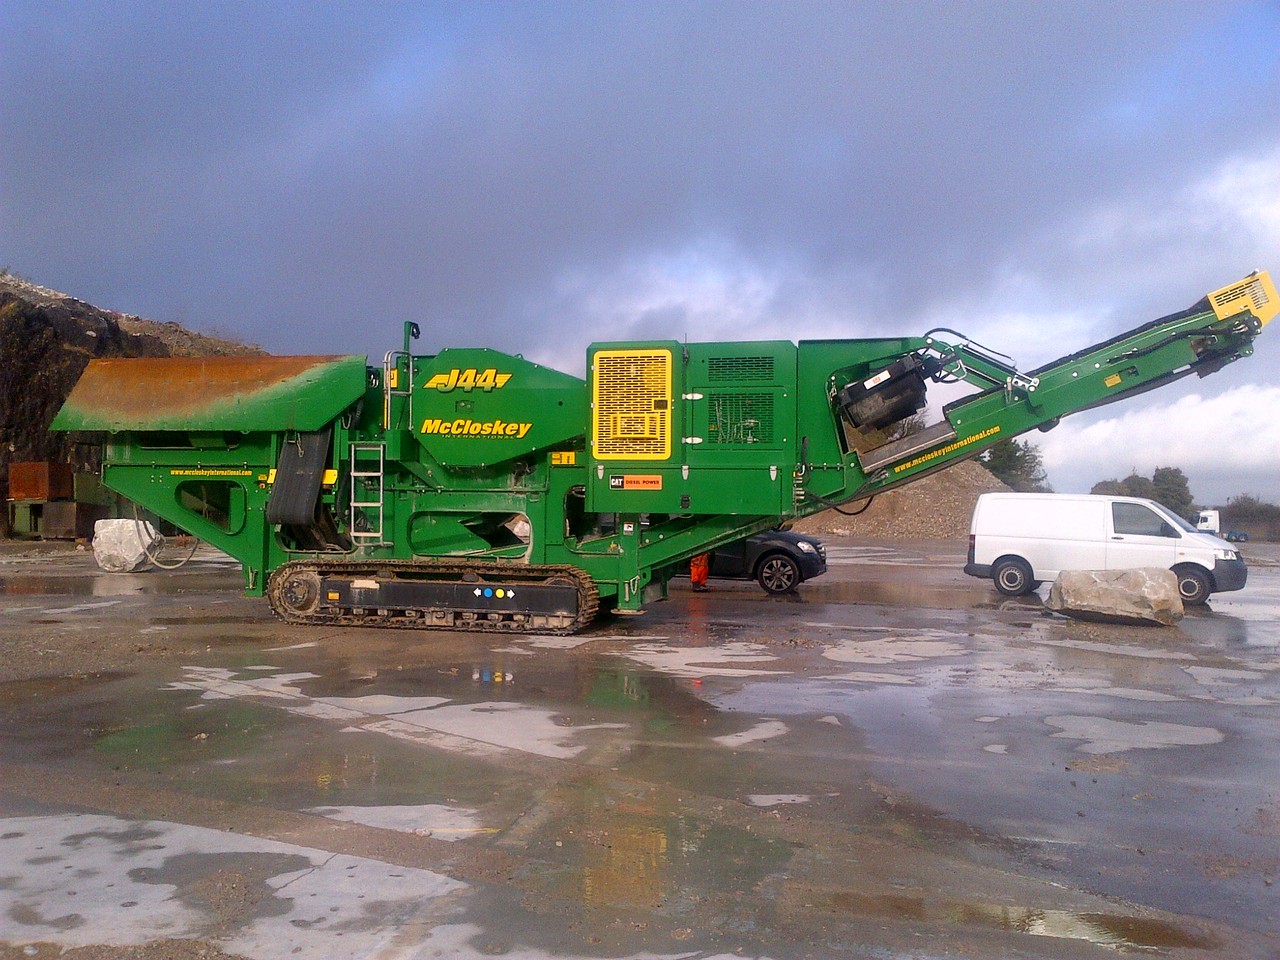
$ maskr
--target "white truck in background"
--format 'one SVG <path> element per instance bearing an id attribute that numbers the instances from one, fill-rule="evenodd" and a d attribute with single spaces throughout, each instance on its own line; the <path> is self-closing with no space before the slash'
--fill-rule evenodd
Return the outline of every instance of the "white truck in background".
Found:
<path id="1" fill-rule="evenodd" d="M 1217 535 L 1220 533 L 1220 511 L 1216 510 L 1200 510 L 1197 516 L 1196 523 L 1196 529 L 1202 532 Z"/>
<path id="2" fill-rule="evenodd" d="M 1198 512 L 1196 520 L 1196 529 L 1202 532 L 1221 537 L 1229 542 L 1240 542 L 1249 540 L 1249 534 L 1237 531 L 1228 531 L 1224 534 L 1222 533 L 1220 511 L 1216 509 L 1205 509 Z"/>
<path id="3" fill-rule="evenodd" d="M 992 493 L 979 497 L 973 516 L 965 574 L 992 579 L 998 591 L 1007 596 L 1018 596 L 1034 590 L 1043 582 L 1055 580 L 1063 570 L 1110 570 L 1143 567 L 1162 567 L 1174 571 L 1184 604 L 1205 604 L 1211 593 L 1238 590 L 1245 586 L 1248 568 L 1235 549 L 1225 541 L 1199 530 L 1156 502 L 1139 498 L 1087 495 Z"/>

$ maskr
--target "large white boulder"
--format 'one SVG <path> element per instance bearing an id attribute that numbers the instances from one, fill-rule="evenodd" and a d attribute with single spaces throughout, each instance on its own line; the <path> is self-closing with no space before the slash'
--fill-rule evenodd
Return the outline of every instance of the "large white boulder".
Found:
<path id="1" fill-rule="evenodd" d="M 1063 571 L 1053 585 L 1045 604 L 1047 608 L 1077 619 L 1111 623 L 1172 625 L 1182 619 L 1184 612 L 1176 575 L 1168 569 L 1148 567 L 1124 570 L 1100 571 Z"/>
<path id="2" fill-rule="evenodd" d="M 153 555 L 161 548 L 162 537 L 148 522 L 131 519 L 106 519 L 95 522 L 92 545 L 95 559 L 101 569 L 110 572 L 137 572 L 145 569 L 152 564 L 148 552 Z"/>

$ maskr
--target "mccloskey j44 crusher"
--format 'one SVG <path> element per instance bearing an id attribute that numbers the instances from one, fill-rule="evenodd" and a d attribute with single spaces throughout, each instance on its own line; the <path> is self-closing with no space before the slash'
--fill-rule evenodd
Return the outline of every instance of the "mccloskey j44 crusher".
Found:
<path id="1" fill-rule="evenodd" d="M 1096 407 L 1194 373 L 1204 376 L 1252 352 L 1252 341 L 1280 307 L 1270 276 L 1258 272 L 1178 312 L 1024 374 L 1009 359 L 943 328 L 922 337 L 843 340 L 692 343 L 669 341 L 594 344 L 588 350 L 586 380 L 484 348 L 445 349 L 433 356 L 410 355 L 417 327 L 406 323 L 403 350 L 389 352 L 380 368 L 357 356 L 96 360 L 90 363 L 53 424 L 55 430 L 106 431 L 103 477 L 106 485 L 242 562 L 248 594 L 264 595 L 285 622 L 565 633 L 585 627 L 600 609 L 631 613 L 662 593 L 681 560 L 784 522 L 903 485 L 1033 428 L 1049 429 L 1065 414 Z M 925 406 L 926 383 L 964 381 L 977 390 L 945 406 L 941 422 L 901 437 L 893 429 Z"/>

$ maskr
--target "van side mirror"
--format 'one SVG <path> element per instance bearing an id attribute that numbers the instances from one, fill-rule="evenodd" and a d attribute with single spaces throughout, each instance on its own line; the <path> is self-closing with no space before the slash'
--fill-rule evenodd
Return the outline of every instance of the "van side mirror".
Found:
<path id="1" fill-rule="evenodd" d="M 1167 521 L 1162 521 L 1160 532 L 1160 537 L 1179 538 L 1180 535 L 1176 528 Z"/>

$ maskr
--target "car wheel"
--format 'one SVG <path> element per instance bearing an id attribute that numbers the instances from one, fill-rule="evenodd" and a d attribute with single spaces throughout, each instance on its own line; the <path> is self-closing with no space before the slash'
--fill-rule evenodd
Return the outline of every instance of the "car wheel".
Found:
<path id="1" fill-rule="evenodd" d="M 793 591 L 801 579 L 800 570 L 796 562 L 787 555 L 779 553 L 766 556 L 759 565 L 756 578 L 761 587 L 769 594 L 783 594 Z"/>
<path id="2" fill-rule="evenodd" d="M 1034 589 L 1031 569 L 1027 563 L 1019 558 L 1003 558 L 993 567 L 992 577 L 998 591 L 1004 595 L 1014 597 L 1024 595 Z"/>
<path id="3" fill-rule="evenodd" d="M 1174 570 L 1178 580 L 1178 590 L 1184 604 L 1189 605 L 1202 605 L 1207 602 L 1212 588 L 1209 576 L 1204 572 L 1195 567 L 1185 566 Z"/>

